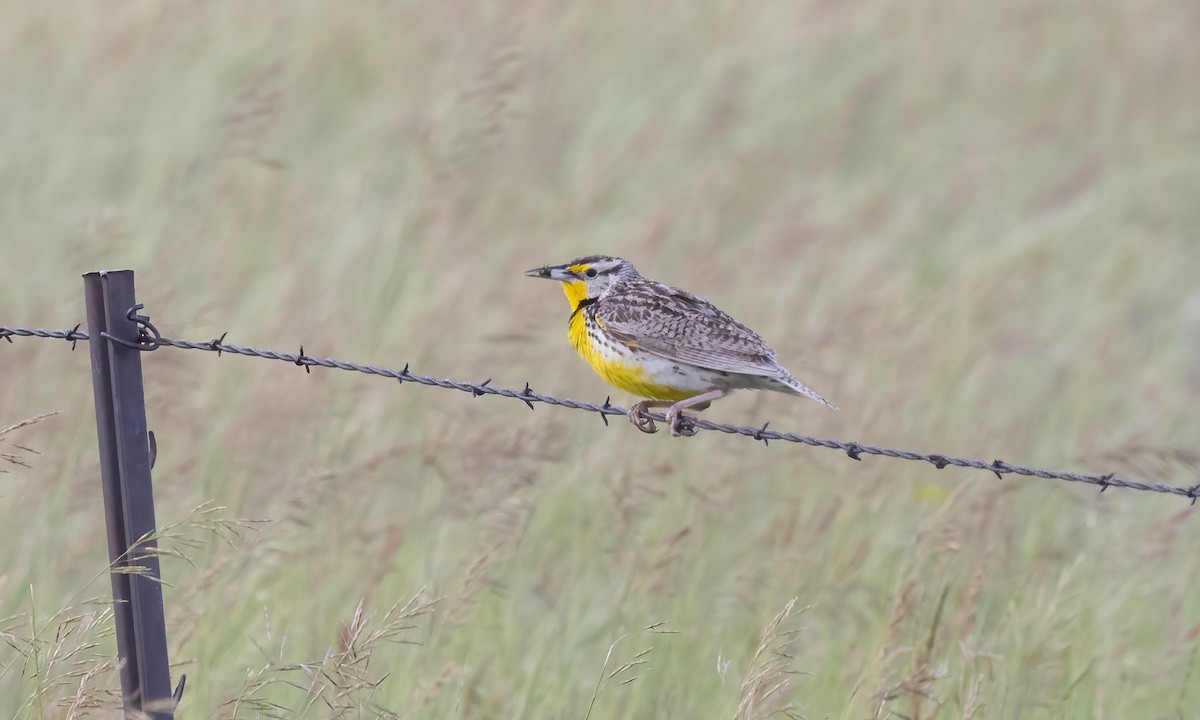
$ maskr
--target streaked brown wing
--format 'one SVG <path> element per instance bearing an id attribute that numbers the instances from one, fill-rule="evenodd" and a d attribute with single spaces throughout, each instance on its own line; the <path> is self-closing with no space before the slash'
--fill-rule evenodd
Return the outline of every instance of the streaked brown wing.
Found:
<path id="1" fill-rule="evenodd" d="M 614 298 L 607 298 L 596 304 L 595 318 L 610 336 L 628 346 L 647 351 L 668 359 L 718 371 L 765 376 L 775 375 L 779 372 L 774 353 L 760 336 L 707 301 L 679 289 L 657 284 L 631 288 Z"/>

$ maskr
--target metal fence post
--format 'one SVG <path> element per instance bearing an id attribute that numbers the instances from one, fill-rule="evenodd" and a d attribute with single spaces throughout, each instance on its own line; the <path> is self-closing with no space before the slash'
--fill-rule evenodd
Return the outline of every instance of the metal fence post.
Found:
<path id="1" fill-rule="evenodd" d="M 120 342 L 139 344 L 140 326 L 131 318 L 135 300 L 132 270 L 85 273 L 84 284 L 104 502 L 111 572 L 117 644 L 121 667 L 121 679 L 126 711 L 139 710 L 155 720 L 173 720 L 174 706 L 171 689 L 159 562 L 152 537 L 156 529 L 151 480 L 151 461 L 144 402 L 140 350 Z"/>

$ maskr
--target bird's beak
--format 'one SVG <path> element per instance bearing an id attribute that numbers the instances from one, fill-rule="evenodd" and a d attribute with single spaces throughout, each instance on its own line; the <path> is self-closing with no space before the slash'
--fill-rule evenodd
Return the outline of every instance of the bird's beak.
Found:
<path id="1" fill-rule="evenodd" d="M 576 279 L 573 273 L 567 271 L 566 266 L 545 266 L 537 268 L 531 269 L 524 273 L 528 277 L 556 280 L 562 282 L 572 281 Z"/>

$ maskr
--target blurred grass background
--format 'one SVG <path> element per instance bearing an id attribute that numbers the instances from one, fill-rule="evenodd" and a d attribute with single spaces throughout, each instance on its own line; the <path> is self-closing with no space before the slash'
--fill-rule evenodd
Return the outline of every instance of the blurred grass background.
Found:
<path id="1" fill-rule="evenodd" d="M 594 252 L 624 255 L 650 276 L 703 294 L 764 334 L 795 374 L 844 408 L 838 415 L 789 397 L 747 393 L 714 406 L 709 417 L 896 446 L 1195 484 L 1200 384 L 1200 185 L 1199 6 L 1186 0 L 959 3 L 940 1 L 677 3 L 256 2 L 2 2 L 0 6 L 0 268 L 0 324 L 68 328 L 83 319 L 81 272 L 134 267 L 141 301 L 166 335 L 203 340 L 229 331 L 229 341 L 367 362 L 596 400 L 609 393 L 564 340 L 567 307 L 556 287 L 522 278 L 522 269 Z M 348 375 L 165 350 L 144 357 L 150 424 L 160 442 L 155 487 L 165 546 L 188 557 L 164 562 L 173 675 L 190 677 L 180 717 L 729 718 L 1186 718 L 1200 706 L 1200 561 L 1196 512 L 1177 499 L 982 475 L 706 435 L 682 441 L 575 414 Z M 118 717 L 104 540 L 88 357 L 56 341 L 0 343 L 0 428 L 54 410 L 57 414 L 0 436 L 0 450 L 29 465 L 0 462 L 0 717 Z"/>

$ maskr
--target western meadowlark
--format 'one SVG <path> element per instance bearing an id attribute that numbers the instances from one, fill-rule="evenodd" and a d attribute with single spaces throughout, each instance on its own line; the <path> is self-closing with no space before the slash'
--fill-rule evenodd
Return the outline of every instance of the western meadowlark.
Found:
<path id="1" fill-rule="evenodd" d="M 546 266 L 527 271 L 526 276 L 560 281 L 571 307 L 568 338 L 579 353 L 603 379 L 621 389 L 644 398 L 629 408 L 629 418 L 637 428 L 649 434 L 658 431 L 653 421 L 642 414 L 645 409 L 667 407 L 667 421 L 673 435 L 692 435 L 696 431 L 680 420 L 680 412 L 688 407 L 700 410 L 737 389 L 764 389 L 809 397 L 837 411 L 837 407 L 796 379 L 790 372 L 778 364 L 775 353 L 760 336 L 707 301 L 687 292 L 643 277 L 628 260 L 600 255 L 580 258 L 564 265 Z"/>

